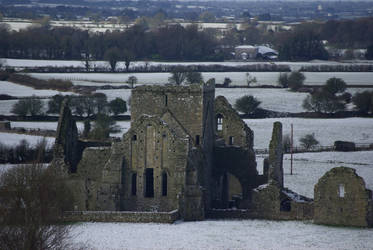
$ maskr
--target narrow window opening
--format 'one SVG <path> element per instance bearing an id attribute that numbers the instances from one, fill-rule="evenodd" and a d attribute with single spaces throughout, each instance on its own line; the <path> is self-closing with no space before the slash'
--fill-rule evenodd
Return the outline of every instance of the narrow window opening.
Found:
<path id="1" fill-rule="evenodd" d="M 134 196 L 136 196 L 137 192 L 137 174 L 135 173 L 132 174 L 131 187 L 131 194 Z"/>
<path id="2" fill-rule="evenodd" d="M 234 143 L 234 138 L 235 137 L 231 136 L 229 138 L 229 145 L 233 145 Z"/>
<path id="3" fill-rule="evenodd" d="M 167 180 L 168 182 L 167 177 L 167 173 L 164 172 L 162 175 L 162 196 L 167 196 L 167 191 L 168 185 Z"/>
<path id="4" fill-rule="evenodd" d="M 137 135 L 136 134 L 132 136 L 132 141 L 136 141 L 137 139 Z"/>
<path id="5" fill-rule="evenodd" d="M 345 198 L 345 189 L 344 184 L 339 184 L 339 197 L 343 198 L 344 196 Z"/>
<path id="6" fill-rule="evenodd" d="M 198 135 L 196 135 L 195 143 L 196 147 L 198 145 L 200 145 L 200 136 Z"/>
<path id="7" fill-rule="evenodd" d="M 221 131 L 223 127 L 223 116 L 220 114 L 219 113 L 216 117 L 217 129 L 219 131 Z"/>
<path id="8" fill-rule="evenodd" d="M 164 102 L 165 106 L 168 106 L 168 97 L 166 94 L 164 97 Z"/>
<path id="9" fill-rule="evenodd" d="M 145 197 L 154 197 L 154 172 L 153 168 L 147 168 L 145 172 Z"/>

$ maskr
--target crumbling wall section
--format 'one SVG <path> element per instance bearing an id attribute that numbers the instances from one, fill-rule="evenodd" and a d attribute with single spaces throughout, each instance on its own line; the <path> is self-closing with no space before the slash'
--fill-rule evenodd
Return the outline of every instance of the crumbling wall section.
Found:
<path id="1" fill-rule="evenodd" d="M 253 145 L 254 136 L 253 132 L 247 125 L 240 117 L 236 110 L 234 110 L 225 97 L 221 96 L 217 96 L 215 100 L 215 128 L 216 132 L 219 137 L 224 139 L 226 145 L 233 145 L 247 148 L 252 149 Z"/>
<path id="2" fill-rule="evenodd" d="M 204 182 L 203 169 L 206 163 L 205 162 L 204 156 L 201 150 L 194 147 L 189 152 L 187 164 L 185 186 L 183 197 L 180 197 L 180 213 L 184 219 L 184 220 L 188 221 L 203 220 L 205 217 L 205 202 L 209 194 L 205 192 L 203 188 Z"/>
<path id="3" fill-rule="evenodd" d="M 314 222 L 320 224 L 346 226 L 369 227 L 373 226 L 371 220 L 369 219 L 372 199 L 371 196 L 371 191 L 366 189 L 364 180 L 356 174 L 356 170 L 351 168 L 343 167 L 339 167 L 329 170 L 324 176 L 320 178 L 314 189 L 315 209 L 314 218 Z"/>
<path id="4" fill-rule="evenodd" d="M 168 123 L 176 125 L 175 121 L 165 121 L 155 116 L 143 116 L 134 121 L 130 130 L 124 136 L 123 140 L 120 144 L 126 149 L 124 155 L 122 180 L 123 186 L 123 210 L 136 211 L 170 211 L 178 208 L 179 200 L 182 196 L 185 185 L 185 176 L 189 150 L 191 145 L 188 136 L 181 127 L 171 128 Z M 154 181 L 153 186 L 154 191 L 150 198 L 147 194 L 147 169 L 152 169 Z M 165 175 L 167 176 L 167 194 L 163 193 L 163 185 L 162 181 Z M 172 119 L 166 115 L 165 119 Z"/>
<path id="5" fill-rule="evenodd" d="M 313 204 L 312 200 L 306 197 L 297 194 L 287 189 L 283 189 L 274 183 L 270 183 L 268 184 L 264 184 L 260 186 L 253 190 L 251 212 L 252 218 L 271 219 L 278 220 L 309 220 L 313 218 Z"/>
<path id="6" fill-rule="evenodd" d="M 102 210 L 97 198 L 98 190 L 101 184 L 103 176 L 103 169 L 109 158 L 111 153 L 111 147 L 89 147 L 84 150 L 82 158 L 78 165 L 78 169 L 75 178 L 78 178 L 82 180 L 84 184 L 84 189 L 85 196 L 82 194 L 76 196 L 81 198 L 85 197 L 84 205 L 85 209 L 80 208 L 80 210 Z M 80 204 L 82 204 L 82 201 L 76 201 Z"/>
<path id="7" fill-rule="evenodd" d="M 273 125 L 273 129 L 272 136 L 269 147 L 268 168 L 268 181 L 269 183 L 273 182 L 281 188 L 283 188 L 284 184 L 283 177 L 283 155 L 282 132 L 282 124 L 279 122 L 275 122 Z M 267 169 L 264 171 L 267 172 Z"/>
<path id="8" fill-rule="evenodd" d="M 54 148 L 54 155 L 52 165 L 65 171 L 69 173 L 75 173 L 82 154 L 83 149 L 80 144 L 78 138 L 78 132 L 75 119 L 72 116 L 70 108 L 68 106 L 68 101 L 69 100 L 65 99 L 62 104 L 57 128 L 56 137 Z"/>
<path id="9" fill-rule="evenodd" d="M 173 114 L 175 118 L 186 130 L 194 139 L 198 135 L 202 138 L 203 133 L 205 105 L 208 101 L 207 98 L 211 98 L 211 103 L 213 103 L 213 99 L 215 88 L 214 84 L 192 84 L 187 86 L 168 85 L 164 86 L 141 86 L 137 87 L 132 91 L 131 104 L 131 119 L 132 123 L 143 115 L 148 115 L 161 117 L 168 109 Z"/>
<path id="10" fill-rule="evenodd" d="M 261 184 L 256 167 L 255 155 L 253 154 L 252 150 L 248 150 L 247 148 L 235 147 L 229 147 L 224 146 L 220 147 L 215 147 L 214 151 L 215 165 L 213 176 L 217 181 L 223 174 L 229 173 L 235 176 L 239 181 L 242 187 L 242 198 L 241 207 L 248 207 L 251 199 L 251 190 Z"/>

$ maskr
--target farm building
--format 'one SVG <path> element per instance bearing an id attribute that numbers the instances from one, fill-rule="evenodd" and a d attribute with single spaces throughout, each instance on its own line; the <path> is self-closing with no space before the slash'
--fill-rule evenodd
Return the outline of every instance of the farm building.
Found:
<path id="1" fill-rule="evenodd" d="M 278 52 L 266 46 L 261 45 L 261 46 L 242 45 L 240 46 L 235 47 L 235 55 L 236 59 L 241 60 L 252 60 L 260 58 L 263 59 L 271 59 L 269 60 L 277 59 L 278 53 Z"/>

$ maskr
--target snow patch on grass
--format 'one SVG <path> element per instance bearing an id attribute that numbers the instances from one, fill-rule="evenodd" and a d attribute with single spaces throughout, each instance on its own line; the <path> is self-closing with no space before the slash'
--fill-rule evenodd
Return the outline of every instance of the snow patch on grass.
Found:
<path id="1" fill-rule="evenodd" d="M 38 136 L 22 134 L 8 133 L 0 132 L 0 143 L 10 146 L 15 146 L 19 144 L 21 140 L 25 140 L 32 146 L 36 145 L 39 141 L 43 139 L 43 137 L 42 136 Z M 48 142 L 48 145 L 49 147 L 54 144 L 55 137 L 45 137 Z"/>
<path id="2" fill-rule="evenodd" d="M 373 118 L 355 118 L 333 119 L 318 119 L 296 118 L 268 118 L 266 119 L 245 119 L 245 121 L 250 128 L 254 131 L 254 148 L 268 148 L 272 133 L 273 123 L 276 121 L 280 121 L 283 126 L 283 135 L 290 134 L 291 124 L 293 124 L 294 130 L 294 142 L 295 146 L 300 146 L 299 139 L 305 135 L 314 133 L 316 138 L 320 143 L 320 145 L 327 146 L 332 146 L 336 140 L 351 141 L 357 143 L 373 143 Z"/>
<path id="3" fill-rule="evenodd" d="M 238 220 L 222 221 L 207 220 L 198 222 L 180 222 L 173 224 L 135 223 L 82 223 L 73 226 L 72 234 L 78 235 L 72 241 L 77 244 L 86 244 L 92 249 L 250 249 L 274 249 L 278 250 L 307 249 L 370 249 L 373 244 L 372 229 L 334 228 L 312 224 L 308 222 L 253 220 Z"/>

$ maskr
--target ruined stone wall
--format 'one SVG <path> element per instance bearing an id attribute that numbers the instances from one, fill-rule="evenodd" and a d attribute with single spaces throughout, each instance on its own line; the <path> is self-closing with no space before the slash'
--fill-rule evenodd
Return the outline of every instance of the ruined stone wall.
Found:
<path id="1" fill-rule="evenodd" d="M 111 152 L 111 147 L 89 147 L 91 148 L 86 148 L 83 152 L 82 158 L 78 165 L 76 175 L 72 176 L 76 179 L 82 180 L 84 184 L 85 200 L 84 204 L 85 206 L 85 210 L 101 210 L 102 205 L 97 202 L 97 196 L 98 190 L 102 181 L 103 175 L 103 171 L 104 167 L 110 156 Z M 79 210 L 84 210 L 80 204 L 79 206 Z M 77 197 L 84 197 L 82 194 Z M 81 204 L 81 200 L 77 203 Z M 78 191 L 76 189 L 76 194 Z"/>
<path id="2" fill-rule="evenodd" d="M 294 193 L 289 190 L 283 190 L 278 186 L 273 183 L 271 184 L 264 184 L 253 190 L 251 209 L 251 216 L 254 218 L 268 219 L 281 220 L 309 220 L 313 218 L 313 204 L 312 200 Z"/>
<path id="3" fill-rule="evenodd" d="M 224 139 L 226 145 L 232 145 L 249 148 L 253 148 L 254 135 L 252 131 L 240 117 L 238 113 L 232 107 L 228 102 L 224 96 L 218 96 L 215 100 L 215 119 L 216 132 L 219 137 Z M 222 125 L 217 124 L 220 117 L 221 119 Z"/>
<path id="4" fill-rule="evenodd" d="M 283 188 L 284 184 L 283 177 L 283 156 L 282 133 L 282 124 L 279 122 L 275 122 L 273 125 L 273 129 L 272 136 L 269 147 L 268 168 L 268 181 L 270 182 L 274 182 L 281 188 Z"/>
<path id="5" fill-rule="evenodd" d="M 205 207 L 209 207 L 212 187 L 211 177 L 213 157 L 214 133 L 214 106 L 215 84 L 214 80 L 210 80 L 204 84 L 194 84 L 187 86 L 177 86 L 173 85 L 165 86 L 141 86 L 132 91 L 131 105 L 132 109 L 131 112 L 132 123 L 138 119 L 142 114 L 151 115 L 155 115 L 161 117 L 166 115 L 172 117 L 170 127 L 174 128 L 178 127 L 182 127 L 189 136 L 193 146 L 200 148 L 203 152 L 204 156 L 204 167 L 198 172 L 201 179 L 200 185 L 204 187 L 204 193 Z"/>
<path id="6" fill-rule="evenodd" d="M 170 211 L 178 208 L 178 203 L 185 185 L 187 160 L 189 147 L 189 142 L 187 134 L 180 128 L 171 129 L 166 122 L 157 117 L 144 116 L 133 122 L 132 127 L 124 137 L 122 143 L 128 149 L 124 153 L 123 196 L 123 210 L 150 211 Z M 153 169 L 154 179 L 154 197 L 146 197 L 146 169 Z M 162 194 L 162 182 L 163 174 L 167 174 L 167 195 Z M 132 185 L 134 173 L 136 176 L 136 195 L 132 191 L 133 187 Z"/>
<path id="7" fill-rule="evenodd" d="M 142 115 L 155 115 L 161 117 L 166 110 L 169 110 L 176 119 L 187 131 L 192 137 L 194 141 L 198 134 L 202 140 L 204 121 L 204 114 L 207 107 L 203 106 L 209 101 L 204 99 L 211 99 L 210 102 L 213 102 L 214 86 L 195 84 L 187 86 L 178 86 L 174 85 L 162 86 L 141 86 L 137 87 L 132 91 L 131 104 L 131 122 L 135 121 Z"/>
<path id="8" fill-rule="evenodd" d="M 86 211 L 66 212 L 63 219 L 67 222 L 83 222 L 81 221 L 90 222 L 118 222 L 141 223 L 147 223 L 151 222 L 156 223 L 172 223 L 179 218 L 179 214 L 177 210 L 169 212 L 141 212 L 119 211 Z"/>
<path id="9" fill-rule="evenodd" d="M 215 161 L 218 169 L 225 170 L 217 177 L 222 180 L 218 181 L 224 186 L 220 187 L 221 191 L 222 200 L 226 200 L 244 193 L 243 198 L 248 200 L 250 196 L 250 191 L 248 190 L 259 185 L 258 176 L 256 169 L 255 153 L 253 149 L 253 140 L 254 136 L 252 131 L 240 117 L 238 113 L 232 107 L 228 102 L 225 97 L 219 95 L 215 100 L 214 128 L 218 137 L 223 139 L 224 145 L 219 141 L 216 146 Z M 229 190 L 225 191 L 226 188 Z M 227 185 L 228 187 L 223 187 Z M 224 196 L 229 196 L 225 198 Z"/>
<path id="10" fill-rule="evenodd" d="M 213 177 L 217 182 L 220 177 L 227 173 L 234 175 L 239 181 L 241 185 L 242 189 L 242 194 L 243 198 L 242 207 L 246 207 L 249 205 L 251 197 L 251 190 L 259 185 L 258 173 L 256 167 L 255 155 L 252 154 L 252 150 L 246 148 L 236 147 L 226 147 L 215 147 L 214 157 L 215 159 L 215 166 L 214 170 Z M 215 197 L 218 199 L 221 197 Z"/>
<path id="11" fill-rule="evenodd" d="M 371 202 L 371 191 L 366 189 L 364 180 L 359 176 L 356 173 L 355 169 L 344 167 L 330 169 L 324 176 L 320 178 L 314 189 L 314 204 L 315 208 L 314 215 L 314 222 L 320 224 L 351 226 L 357 226 L 362 227 L 373 226 L 369 221 L 368 217 L 369 213 L 369 202 Z"/>
<path id="12" fill-rule="evenodd" d="M 72 116 L 70 108 L 68 106 L 68 101 L 69 100 L 65 99 L 62 104 L 57 128 L 56 137 L 54 148 L 54 158 L 52 164 L 54 167 L 64 169 L 64 171 L 71 173 L 75 173 L 82 153 L 83 148 L 81 146 L 78 139 L 78 133 L 76 123 Z"/>
<path id="13" fill-rule="evenodd" d="M 199 172 L 200 175 L 203 175 L 199 183 L 203 186 L 204 190 L 203 194 L 204 196 L 204 208 L 208 210 L 211 206 L 211 201 L 212 193 L 215 188 L 212 178 L 211 179 L 212 174 L 214 158 L 213 157 L 213 152 L 215 137 L 215 124 L 214 120 L 215 110 L 214 104 L 215 92 L 215 79 L 210 79 L 204 84 L 203 101 L 203 127 L 202 134 L 201 149 L 204 155 L 204 162 L 201 164 L 202 166 Z"/>

